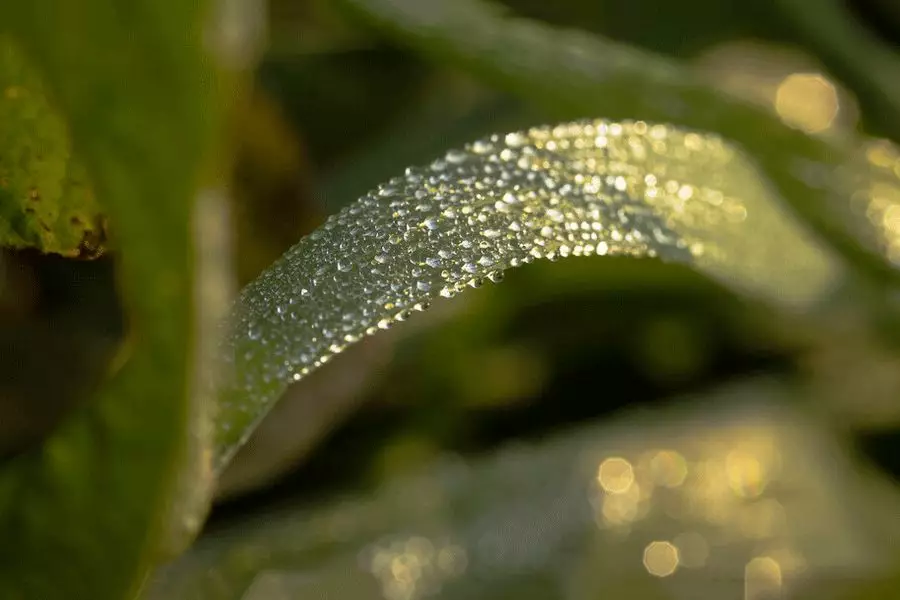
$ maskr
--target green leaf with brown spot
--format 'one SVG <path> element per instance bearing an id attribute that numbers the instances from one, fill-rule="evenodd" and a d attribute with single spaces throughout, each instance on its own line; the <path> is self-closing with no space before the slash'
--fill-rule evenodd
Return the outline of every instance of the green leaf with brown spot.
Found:
<path id="1" fill-rule="evenodd" d="M 227 82 L 204 41 L 216 41 L 210 23 L 212 3 L 146 0 L 37 0 L 0 3 L 0 30 L 14 38 L 44 78 L 46 95 L 65 117 L 74 155 L 82 160 L 98 197 L 115 225 L 120 285 L 129 314 L 130 338 L 124 365 L 89 404 L 80 408 L 40 446 L 4 462 L 0 474 L 0 598 L 45 600 L 66 599 L 118 600 L 133 596 L 178 531 L 174 524 L 195 528 L 203 510 L 209 477 L 204 463 L 209 394 L 205 390 L 210 308 L 215 306 L 210 274 L 225 255 L 209 239 L 221 238 L 215 207 L 222 194 L 197 192 L 213 179 Z M 84 179 L 62 170 L 67 152 L 54 155 L 60 193 Z M 22 137 L 23 143 L 47 140 L 62 130 L 57 120 L 40 136 Z"/>
<path id="2" fill-rule="evenodd" d="M 72 155 L 68 129 L 61 115 L 48 100 L 46 88 L 37 68 L 9 36 L 0 34 L 0 245 L 15 248 L 34 248 L 46 253 L 90 257 L 102 251 L 105 238 L 105 217 L 90 185 L 84 168 Z"/>

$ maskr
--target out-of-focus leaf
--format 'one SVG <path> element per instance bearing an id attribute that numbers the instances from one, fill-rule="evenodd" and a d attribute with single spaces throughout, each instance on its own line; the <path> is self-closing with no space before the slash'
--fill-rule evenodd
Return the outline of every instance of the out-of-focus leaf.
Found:
<path id="1" fill-rule="evenodd" d="M 557 26 L 582 29 L 621 42 L 638 45 L 656 52 L 682 57 L 690 57 L 711 47 L 731 40 L 751 38 L 768 42 L 789 41 L 791 30 L 770 0 L 749 3 L 728 4 L 715 0 L 696 0 L 674 3 L 657 0 L 634 0 L 627 2 L 612 0 L 560 0 L 552 3 L 539 0 L 499 0 L 499 3 L 509 7 L 521 15 Z"/>
<path id="2" fill-rule="evenodd" d="M 893 348 L 886 348 L 868 335 L 864 326 L 859 323 L 859 314 L 834 313 L 831 320 L 831 331 L 813 344 L 812 349 L 803 359 L 803 364 L 809 375 L 810 385 L 814 388 L 816 400 L 815 409 L 830 413 L 833 422 L 842 428 L 855 429 L 883 430 L 900 425 L 900 359 Z"/>
<path id="3" fill-rule="evenodd" d="M 299 60 L 289 60 L 284 57 L 270 57 L 260 66 L 258 77 L 263 87 L 281 103 L 288 121 L 300 132 L 315 167 L 326 168 L 373 137 L 391 121 L 401 117 L 415 103 L 429 66 L 416 57 L 381 43 L 373 48 L 305 57 Z M 343 133 L 336 136 L 335 123 Z"/>
<path id="4" fill-rule="evenodd" d="M 448 148 L 461 146 L 470 140 L 489 135 L 497 131 L 511 131 L 526 128 L 543 119 L 543 113 L 513 97 L 497 93 L 480 85 L 469 77 L 455 73 L 440 73 L 433 78 L 423 99 L 387 131 L 358 151 L 329 173 L 319 186 L 318 193 L 322 203 L 330 212 L 335 212 L 368 191 L 372 182 L 386 180 L 406 166 L 420 161 L 423 156 L 438 156 Z"/>
<path id="5" fill-rule="evenodd" d="M 290 506 L 210 532 L 183 558 L 157 575 L 144 599 L 248 600 L 334 595 L 341 598 L 484 598 L 595 598 L 599 589 L 612 596 L 651 600 L 676 597 L 741 597 L 747 586 L 776 584 L 777 597 L 831 599 L 861 581 L 884 573 L 897 553 L 892 540 L 900 528 L 900 500 L 896 491 L 847 458 L 846 447 L 819 427 L 816 421 L 787 408 L 797 391 L 775 382 L 755 381 L 721 389 L 682 406 L 651 414 L 644 411 L 535 443 L 519 443 L 492 456 L 464 461 L 451 456 L 414 477 L 385 482 L 373 495 L 332 499 L 330 506 L 308 509 Z"/>
<path id="6" fill-rule="evenodd" d="M 807 0 L 766 0 L 738 5 L 709 0 L 695 0 L 689 3 L 673 3 L 656 0 L 640 0 L 629 2 L 567 0 L 551 3 L 538 0 L 501 0 L 524 15 L 560 26 L 581 28 L 617 41 L 636 44 L 654 51 L 682 56 L 695 54 L 720 43 L 741 38 L 779 42 L 814 51 L 827 68 L 853 88 L 863 105 L 868 123 L 879 133 L 897 138 L 897 119 L 900 114 L 900 58 L 854 15 L 851 5 L 863 2 L 827 0 L 817 3 L 814 11 Z M 890 8 L 873 6 L 874 18 L 891 19 Z"/>
<path id="7" fill-rule="evenodd" d="M 272 0 L 268 5 L 268 22 L 269 36 L 266 52 L 268 56 L 296 59 L 315 54 L 325 54 L 365 48 L 370 46 L 375 42 L 367 33 L 351 26 L 336 15 L 332 4 L 324 0 Z"/>
<path id="8" fill-rule="evenodd" d="M 539 23 L 515 17 L 482 0 L 341 0 L 341 4 L 393 37 L 431 55 L 459 65 L 495 84 L 539 103 L 563 118 L 601 115 L 608 118 L 638 118 L 681 125 L 722 134 L 749 152 L 791 207 L 845 255 L 872 272 L 899 282 L 898 271 L 886 258 L 873 226 L 857 229 L 845 220 L 851 206 L 845 189 L 852 185 L 847 178 L 847 166 L 855 160 L 854 145 L 811 137 L 780 122 L 771 112 L 717 89 L 705 77 L 666 58 L 580 32 L 558 30 Z"/>
<path id="9" fill-rule="evenodd" d="M 487 280 L 499 280 L 503 270 L 543 258 L 600 255 L 647 256 L 685 263 L 739 291 L 792 310 L 811 308 L 839 283 L 840 265 L 781 209 L 747 157 L 717 136 L 639 122 L 585 121 L 490 137 L 450 152 L 427 167 L 409 169 L 333 216 L 245 289 L 234 315 L 234 330 L 223 352 L 237 378 L 223 395 L 217 433 L 216 466 L 220 469 L 290 383 L 301 379 L 354 342 L 426 308 L 432 299 L 451 296 Z"/>
<path id="10" fill-rule="evenodd" d="M 132 595 L 177 529 L 194 527 L 198 506 L 184 492 L 182 467 L 191 471 L 193 492 L 203 494 L 202 452 L 196 453 L 207 408 L 187 399 L 209 400 L 200 387 L 204 385 L 207 315 L 216 313 L 214 304 L 204 305 L 201 319 L 195 319 L 194 299 L 209 303 L 208 282 L 210 252 L 192 247 L 193 197 L 200 183 L 209 180 L 213 167 L 211 148 L 220 120 L 216 64 L 196 40 L 216 41 L 217 29 L 208 28 L 207 2 L 35 0 L 0 4 L 0 30 L 14 37 L 44 76 L 48 97 L 66 118 L 75 154 L 82 158 L 100 199 L 109 214 L 121 253 L 121 280 L 130 319 L 132 341 L 127 363 L 90 405 L 79 408 L 40 448 L 15 457 L 3 465 L 0 484 L 0 578 L 4 598 L 88 598 L 118 600 Z M 204 218 L 196 231 L 202 243 L 208 240 Z M 211 201 L 203 201 L 199 217 L 209 218 Z"/>
<path id="11" fill-rule="evenodd" d="M 873 35 L 851 12 L 847 2 L 839 0 L 824 0 L 817 2 L 813 11 L 806 0 L 777 0 L 784 13 L 830 69 L 856 92 L 862 106 L 864 119 L 878 133 L 889 136 L 895 141 L 900 141 L 900 55 Z"/>
<path id="12" fill-rule="evenodd" d="M 87 181 L 86 173 L 80 164 L 71 157 L 71 144 L 64 120 L 49 103 L 43 83 L 34 65 L 8 35 L 0 35 L 0 245 L 17 248 L 32 247 L 44 252 L 75 256 L 93 256 L 102 250 L 105 218 Z"/>
<path id="13" fill-rule="evenodd" d="M 768 109 L 785 123 L 821 137 L 845 138 L 855 136 L 859 125 L 859 110 L 854 97 L 828 74 L 815 56 L 802 53 L 795 48 L 765 44 L 755 40 L 739 40 L 729 43 L 721 44 L 698 56 L 692 63 L 693 68 L 701 72 L 722 89 Z"/>
<path id="14" fill-rule="evenodd" d="M 243 284 L 251 280 L 276 259 L 302 235 L 309 232 L 321 219 L 311 194 L 312 175 L 308 155 L 301 139 L 293 133 L 278 105 L 263 90 L 255 89 L 236 117 L 237 155 L 232 181 L 235 204 L 236 252 L 238 283 Z"/>
<path id="15" fill-rule="evenodd" d="M 841 167 L 842 183 L 840 190 L 850 200 L 840 206 L 841 211 L 835 213 L 843 218 L 848 227 L 881 253 L 894 265 L 900 265 L 900 147 L 888 140 L 865 139 L 855 146 L 850 160 Z"/>

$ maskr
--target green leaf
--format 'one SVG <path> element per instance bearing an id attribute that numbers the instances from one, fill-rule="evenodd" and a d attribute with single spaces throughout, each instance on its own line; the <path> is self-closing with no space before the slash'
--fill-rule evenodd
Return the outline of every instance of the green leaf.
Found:
<path id="1" fill-rule="evenodd" d="M 14 41 L 7 36 L 0 35 L 0 245 L 17 248 L 32 247 L 42 251 L 72 256 L 97 254 L 104 236 L 104 216 L 87 181 L 83 167 L 71 158 L 71 146 L 64 120 L 49 104 L 44 86 L 34 65 L 28 61 Z"/>
<path id="2" fill-rule="evenodd" d="M 206 534 L 188 554 L 156 575 L 143 600 L 259 600 L 271 598 L 339 597 L 346 600 L 381 597 L 417 597 L 428 590 L 442 600 L 492 598 L 597 598 L 599 589 L 612 596 L 660 600 L 683 594 L 687 597 L 743 597 L 746 569 L 761 562 L 779 569 L 779 589 L 787 598 L 835 598 L 835 588 L 847 589 L 883 571 L 897 555 L 893 537 L 900 528 L 900 496 L 887 482 L 866 472 L 849 458 L 848 447 L 814 418 L 792 408 L 801 392 L 778 381 L 747 381 L 683 399 L 649 415 L 644 409 L 535 441 L 519 442 L 486 456 L 437 460 L 415 475 L 386 481 L 370 494 L 333 498 L 326 506 L 312 507 L 281 502 L 279 509 L 237 521 Z M 680 554 L 674 577 L 653 577 L 641 561 L 653 541 L 674 545 Z M 602 381 L 590 393 L 603 394 Z"/>
<path id="3" fill-rule="evenodd" d="M 810 5 L 803 0 L 776 0 L 782 10 L 817 54 L 843 81 L 854 89 L 862 105 L 864 121 L 881 134 L 889 136 L 896 141 L 900 141 L 900 55 L 873 35 L 852 13 L 849 4 L 835 0 L 825 0 L 817 3 L 815 10 L 810 10 Z"/>
<path id="4" fill-rule="evenodd" d="M 205 3 L 108 0 L 38 0 L 0 5 L 0 28 L 16 40 L 45 77 L 47 97 L 66 118 L 74 153 L 81 158 L 110 219 L 121 254 L 121 284 L 130 317 L 132 341 L 126 363 L 90 405 L 81 408 L 39 448 L 9 460 L 0 473 L 0 537 L 6 541 L 0 551 L 0 584 L 4 598 L 69 598 L 122 599 L 135 592 L 171 534 L 171 519 L 197 517 L 177 511 L 192 503 L 181 495 L 180 469 L 202 467 L 202 463 L 188 462 L 190 450 L 201 457 L 205 395 L 197 378 L 205 373 L 201 350 L 206 346 L 194 317 L 195 285 L 206 281 L 203 260 L 208 255 L 192 247 L 190 235 L 196 188 L 210 177 L 211 150 L 221 114 L 214 63 L 197 40 L 209 39 Z M 193 483 L 201 491 L 203 479 L 196 477 Z"/>
<path id="5" fill-rule="evenodd" d="M 340 211 L 292 249 L 244 290 L 234 316 L 234 330 L 223 352 L 236 381 L 222 396 L 217 432 L 216 465 L 220 469 L 290 383 L 299 380 L 356 341 L 384 329 L 437 301 L 489 280 L 498 281 L 503 271 L 538 259 L 598 255 L 653 257 L 688 264 L 734 289 L 790 310 L 811 309 L 837 285 L 842 271 L 838 263 L 783 211 L 749 159 L 718 136 L 640 122 L 597 121 L 576 122 L 483 139 L 447 154 L 426 167 L 412 168 Z"/>
<path id="6" fill-rule="evenodd" d="M 844 141 L 811 137 L 782 123 L 771 111 L 719 90 L 702 76 L 670 59 L 580 32 L 560 30 L 513 16 L 482 0 L 341 0 L 342 5 L 394 38 L 432 56 L 458 65 L 489 82 L 540 104 L 560 118 L 602 117 L 613 119 L 644 119 L 720 133 L 750 153 L 790 207 L 846 256 L 875 276 L 899 282 L 900 273 L 887 257 L 879 239 L 880 224 L 845 218 L 852 212 L 865 212 L 865 207 L 851 206 L 848 193 L 847 166 L 857 159 L 855 144 Z"/>

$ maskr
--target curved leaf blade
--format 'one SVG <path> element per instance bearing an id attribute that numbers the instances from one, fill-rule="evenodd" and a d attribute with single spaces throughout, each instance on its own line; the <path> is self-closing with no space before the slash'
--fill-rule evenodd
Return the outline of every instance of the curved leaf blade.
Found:
<path id="1" fill-rule="evenodd" d="M 777 0 L 777 4 L 827 65 L 857 91 L 864 110 L 864 120 L 895 140 L 900 140 L 900 57 L 888 46 L 879 41 L 852 13 L 849 5 L 835 0 L 826 0 L 817 4 L 815 10 L 809 10 L 809 4 L 801 0 Z"/>
<path id="2" fill-rule="evenodd" d="M 791 309 L 808 308 L 829 291 L 841 273 L 839 265 L 778 207 L 747 157 L 717 136 L 639 122 L 584 121 L 491 137 L 450 152 L 426 168 L 411 168 L 333 216 L 245 289 L 236 308 L 234 332 L 223 352 L 237 378 L 221 401 L 217 435 L 217 465 L 220 469 L 290 383 L 297 381 L 354 342 L 426 308 L 432 300 L 451 296 L 487 280 L 498 280 L 504 270 L 544 258 L 553 260 L 565 256 L 618 255 L 653 257 L 690 264 L 731 287 Z"/>
<path id="3" fill-rule="evenodd" d="M 719 89 L 698 73 L 665 57 L 580 32 L 561 30 L 511 15 L 494 4 L 480 0 L 341 0 L 341 5 L 394 38 L 425 53 L 459 65 L 494 86 L 499 86 L 544 106 L 561 119 L 590 117 L 600 114 L 612 119 L 648 119 L 721 134 L 739 145 L 756 159 L 761 169 L 790 207 L 828 242 L 863 269 L 881 279 L 900 282 L 900 272 L 884 255 L 874 227 L 853 228 L 844 217 L 850 208 L 845 168 L 854 162 L 855 147 L 843 141 L 812 137 L 783 123 L 772 112 Z"/>

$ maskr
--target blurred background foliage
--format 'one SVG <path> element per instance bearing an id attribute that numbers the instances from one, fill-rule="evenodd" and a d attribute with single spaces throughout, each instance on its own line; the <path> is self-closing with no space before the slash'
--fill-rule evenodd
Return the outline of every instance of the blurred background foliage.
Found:
<path id="1" fill-rule="evenodd" d="M 346 370 L 372 380 L 359 417 L 336 434 L 344 444 L 360 444 L 358 452 L 322 451 L 323 461 L 347 457 L 348 465 L 323 470 L 340 475 L 365 468 L 359 454 L 374 454 L 369 437 L 385 436 L 387 462 L 422 461 L 442 449 L 481 448 L 508 438 L 610 413 L 624 405 L 649 403 L 759 370 L 792 373 L 807 366 L 801 359 L 812 342 L 759 306 L 751 306 L 686 270 L 638 260 L 584 260 L 530 266 L 527 273 L 512 273 L 504 283 L 421 318 L 437 324 L 403 327 L 430 330 L 427 335 L 391 333 L 392 361 L 366 370 L 366 356 L 347 360 Z M 274 222 L 261 228 L 281 232 L 291 220 L 295 228 L 277 248 L 272 235 L 261 236 L 272 250 L 241 277 L 245 282 L 319 220 L 401 170 L 481 135 L 547 122 L 549 113 L 527 96 L 502 92 L 454 65 L 428 59 L 384 37 L 327 1 L 271 2 L 269 50 L 258 71 L 258 94 L 282 122 L 269 147 L 294 158 L 285 180 L 304 172 L 303 192 L 308 214 L 287 219 L 291 211 L 272 211 Z M 736 5 L 711 0 L 607 2 L 505 0 L 504 4 L 517 14 L 567 28 L 580 29 L 685 60 L 729 90 L 771 109 L 788 124 L 811 133 L 840 136 L 869 125 L 860 121 L 859 100 L 825 70 L 811 41 L 774 1 Z M 842 4 L 840 14 L 884 46 L 897 46 L 896 10 L 872 0 Z M 603 380 L 606 393 L 588 403 L 578 393 L 590 380 Z M 897 114 L 885 114 L 866 130 L 886 134 Z M 574 326 L 560 326 L 557 307 L 569 306 Z M 307 489 L 309 474 L 301 469 L 295 481 Z M 399 450 L 389 448 L 395 435 Z M 256 219 L 268 214 L 255 208 Z"/>
<path id="2" fill-rule="evenodd" d="M 442 588 L 442 597 L 591 598 L 606 594 L 639 598 L 900 598 L 900 553 L 885 535 L 896 533 L 900 475 L 900 360 L 851 313 L 826 334 L 731 293 L 690 270 L 649 260 L 573 259 L 516 270 L 502 284 L 473 291 L 356 347 L 291 389 L 220 478 L 217 503 L 197 547 L 156 577 L 144 593 L 151 598 L 385 598 L 405 600 Z M 402 43 L 355 13 L 327 0 L 269 0 L 267 49 L 255 73 L 255 86 L 232 120 L 238 159 L 231 175 L 236 246 L 234 276 L 245 285 L 328 215 L 404 169 L 477 137 L 556 120 L 548 107 L 455 63 Z M 882 86 L 900 60 L 900 6 L 886 0 L 723 2 L 719 0 L 539 1 L 503 0 L 513 13 L 668 55 L 810 135 L 848 137 L 857 131 L 899 140 L 900 77 Z M 82 239 L 80 230 L 59 256 L 6 245 L 0 265 L 0 452 L 9 457 L 37 445 L 116 368 L 126 339 L 125 316 L 116 292 L 115 251 L 103 253 L 105 234 Z M 568 488 L 553 474 L 586 452 L 597 454 L 596 464 L 619 470 L 617 483 L 606 483 L 598 470 L 601 531 L 570 556 L 538 533 L 514 543 L 559 552 L 506 576 L 499 558 L 494 575 L 479 574 L 462 544 L 480 516 L 501 523 L 504 514 L 468 507 L 464 490 L 483 489 L 470 503 L 512 513 L 516 531 L 545 518 L 541 494 Z M 629 482 L 657 477 L 656 488 L 674 490 L 664 477 L 686 480 L 710 500 L 705 518 L 654 508 Z M 877 49 L 878 59 L 863 68 L 843 50 L 849 31 Z M 732 507 L 747 498 L 762 499 L 776 516 Z M 786 532 L 780 523 L 809 512 L 809 529 Z M 431 492 L 441 502 L 403 520 Z M 884 162 L 900 174 L 900 160 L 886 149 Z M 702 569 L 719 552 L 723 573 Z M 367 559 L 368 579 L 347 575 Z M 461 459 L 475 465 L 462 476 L 453 469 Z M 574 522 L 558 528 L 577 532 L 584 523 Z M 764 465 L 765 452 L 784 469 Z M 760 438 L 768 449 L 750 457 Z"/>

